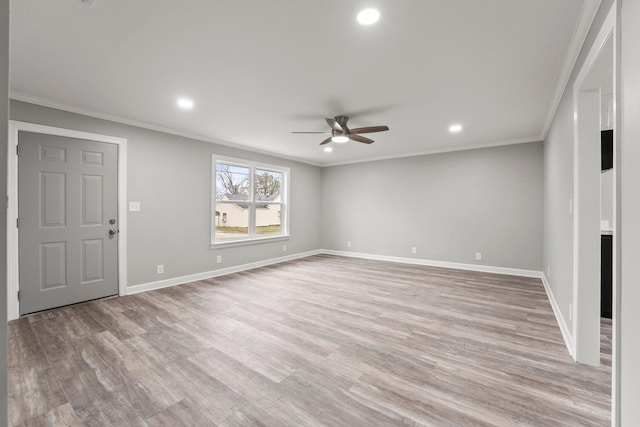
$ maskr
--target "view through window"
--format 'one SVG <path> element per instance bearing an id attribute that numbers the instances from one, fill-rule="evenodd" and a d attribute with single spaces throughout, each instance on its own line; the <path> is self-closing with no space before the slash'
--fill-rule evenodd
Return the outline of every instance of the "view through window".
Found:
<path id="1" fill-rule="evenodd" d="M 258 164 L 241 160 L 214 158 L 214 173 L 215 191 L 213 207 L 212 244 L 236 241 L 268 238 L 287 234 L 286 192 L 288 169 L 282 167 Z"/>

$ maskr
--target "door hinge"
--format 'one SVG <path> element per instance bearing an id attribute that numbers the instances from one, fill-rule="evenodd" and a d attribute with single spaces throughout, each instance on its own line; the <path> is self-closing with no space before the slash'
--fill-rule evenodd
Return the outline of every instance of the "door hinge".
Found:
<path id="1" fill-rule="evenodd" d="M 19 156 L 19 145 L 16 145 L 16 155 Z"/>
<path id="2" fill-rule="evenodd" d="M 17 293 L 17 298 L 19 302 L 20 300 L 20 290 L 18 290 Z"/>
<path id="3" fill-rule="evenodd" d="M 19 228 L 19 218 L 16 218 L 16 228 Z"/>

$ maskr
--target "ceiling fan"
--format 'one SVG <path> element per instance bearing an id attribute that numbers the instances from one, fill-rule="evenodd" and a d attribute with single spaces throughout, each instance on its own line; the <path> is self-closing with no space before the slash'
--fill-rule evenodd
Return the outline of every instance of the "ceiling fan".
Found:
<path id="1" fill-rule="evenodd" d="M 330 132 L 293 132 L 291 133 L 310 134 L 321 134 L 332 135 L 320 143 L 320 145 L 324 145 L 330 142 L 340 143 L 344 143 L 350 140 L 363 143 L 370 144 L 375 141 L 359 134 L 379 132 L 390 130 L 388 126 L 374 126 L 349 129 L 347 125 L 348 117 L 341 115 L 334 118 L 327 118 L 325 119 L 331 130 Z"/>

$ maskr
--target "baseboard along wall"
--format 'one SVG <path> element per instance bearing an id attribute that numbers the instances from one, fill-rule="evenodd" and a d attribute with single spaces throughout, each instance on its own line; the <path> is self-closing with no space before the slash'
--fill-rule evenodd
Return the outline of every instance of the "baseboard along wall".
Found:
<path id="1" fill-rule="evenodd" d="M 574 357 L 574 349 L 573 338 L 551 290 L 547 279 L 542 271 L 520 269 L 492 266 L 430 260 L 372 254 L 321 249 L 239 265 L 205 272 L 131 286 L 127 287 L 127 294 L 134 294 L 178 285 L 191 282 L 213 278 L 302 258 L 322 254 L 399 263 L 456 269 L 517 276 L 539 278 L 542 282 L 564 340 L 570 355 Z"/>

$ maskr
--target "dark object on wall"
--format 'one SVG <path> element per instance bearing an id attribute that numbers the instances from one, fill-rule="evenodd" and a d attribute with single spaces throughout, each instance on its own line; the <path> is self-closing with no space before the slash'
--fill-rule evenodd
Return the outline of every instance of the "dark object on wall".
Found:
<path id="1" fill-rule="evenodd" d="M 601 235 L 601 317 L 608 318 L 612 318 L 612 243 L 613 243 L 611 235 Z"/>
<path id="2" fill-rule="evenodd" d="M 613 130 L 602 130 L 601 133 L 601 171 L 607 170 L 613 168 Z"/>

